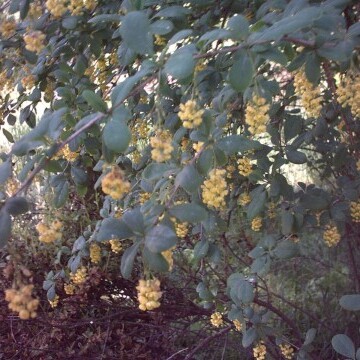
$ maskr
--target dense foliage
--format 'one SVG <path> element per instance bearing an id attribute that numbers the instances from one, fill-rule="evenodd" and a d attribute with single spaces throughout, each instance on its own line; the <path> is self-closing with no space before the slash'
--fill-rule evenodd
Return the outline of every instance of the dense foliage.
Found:
<path id="1" fill-rule="evenodd" d="M 179 359 L 360 359 L 359 309 L 360 305 L 360 102 L 359 47 L 360 43 L 359 4 L 349 0 L 255 0 L 196 0 L 182 1 L 124 0 L 14 0 L 2 2 L 0 26 L 1 130 L 8 144 L 0 155 L 0 242 L 1 246 L 0 353 L 7 358 L 62 359 L 92 358 Z"/>

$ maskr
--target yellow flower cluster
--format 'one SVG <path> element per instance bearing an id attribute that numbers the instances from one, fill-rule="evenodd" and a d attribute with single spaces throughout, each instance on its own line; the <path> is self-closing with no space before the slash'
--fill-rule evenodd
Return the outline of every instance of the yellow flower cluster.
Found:
<path id="1" fill-rule="evenodd" d="M 267 350 L 265 345 L 262 341 L 256 345 L 253 349 L 253 355 L 256 360 L 265 360 Z"/>
<path id="2" fill-rule="evenodd" d="M 238 203 L 240 206 L 244 206 L 248 205 L 251 201 L 251 198 L 249 194 L 247 193 L 244 193 L 240 194 L 240 195 L 238 199 Z"/>
<path id="3" fill-rule="evenodd" d="M 122 247 L 121 243 L 119 239 L 111 239 L 109 242 L 111 247 L 111 251 L 115 253 L 120 253 L 122 251 Z"/>
<path id="4" fill-rule="evenodd" d="M 199 60 L 196 65 L 195 68 L 195 72 L 199 72 L 205 70 L 207 66 L 204 60 Z"/>
<path id="5" fill-rule="evenodd" d="M 50 13 L 50 14 L 56 18 L 60 18 L 67 10 L 66 4 L 67 2 L 67 0 L 47 0 L 45 4 L 47 9 Z"/>
<path id="6" fill-rule="evenodd" d="M 282 354 L 285 359 L 289 360 L 293 359 L 294 354 L 294 350 L 293 347 L 288 344 L 280 344 L 279 347 Z"/>
<path id="7" fill-rule="evenodd" d="M 240 174 L 246 177 L 248 177 L 252 172 L 252 165 L 250 159 L 245 157 L 246 158 L 239 159 L 238 162 L 238 169 Z"/>
<path id="8" fill-rule="evenodd" d="M 97 5 L 97 0 L 84 0 L 84 6 L 87 10 L 91 11 L 94 10 Z"/>
<path id="9" fill-rule="evenodd" d="M 73 284 L 69 283 L 70 284 L 64 284 L 64 290 L 67 295 L 73 295 L 75 292 L 75 286 Z"/>
<path id="10" fill-rule="evenodd" d="M 36 225 L 36 230 L 38 231 L 39 235 L 39 241 L 46 243 L 51 243 L 59 239 L 61 239 L 62 235 L 61 231 L 59 230 L 62 228 L 62 224 L 60 221 L 56 220 L 54 222 L 49 225 L 44 223 L 45 222 L 41 222 Z"/>
<path id="11" fill-rule="evenodd" d="M 87 271 L 86 267 L 82 266 L 74 273 L 72 273 L 70 274 L 70 278 L 74 284 L 78 285 L 82 284 L 86 281 L 87 277 Z"/>
<path id="12" fill-rule="evenodd" d="M 224 321 L 222 316 L 221 313 L 217 312 L 216 312 L 212 314 L 210 320 L 211 324 L 216 327 L 219 327 L 223 325 Z"/>
<path id="13" fill-rule="evenodd" d="M 44 100 L 47 102 L 51 102 L 53 100 L 54 96 L 54 92 L 55 86 L 53 82 L 49 81 L 48 82 L 46 85 L 44 92 Z"/>
<path id="14" fill-rule="evenodd" d="M 203 185 L 201 186 L 202 192 L 203 202 L 207 205 L 216 209 L 221 209 L 225 207 L 225 198 L 228 193 L 227 185 L 225 180 L 226 174 L 226 170 L 222 169 L 212 169 L 209 174 L 209 179 L 205 180 Z"/>
<path id="15" fill-rule="evenodd" d="M 19 186 L 19 182 L 13 177 L 12 177 L 8 179 L 6 183 L 6 186 L 5 190 L 8 195 L 11 196 L 18 190 Z"/>
<path id="16" fill-rule="evenodd" d="M 144 310 L 142 311 L 152 310 L 161 306 L 159 301 L 163 293 L 160 290 L 160 280 L 156 279 L 148 280 L 140 279 L 137 287 L 136 288 L 138 292 L 139 309 Z"/>
<path id="17" fill-rule="evenodd" d="M 21 79 L 21 83 L 23 88 L 28 90 L 32 89 L 35 85 L 35 76 L 31 74 L 26 76 Z"/>
<path id="18" fill-rule="evenodd" d="M 39 304 L 39 300 L 32 297 L 32 291 L 35 286 L 31 285 L 25 285 L 18 290 L 12 289 L 5 289 L 5 300 L 9 302 L 8 306 L 10 310 L 18 312 L 20 319 L 25 320 L 31 318 L 35 318 L 37 314 L 36 311 Z"/>
<path id="19" fill-rule="evenodd" d="M 352 220 L 357 223 L 360 222 L 360 201 L 356 201 L 358 202 L 351 202 L 350 207 L 350 212 Z"/>
<path id="20" fill-rule="evenodd" d="M 91 262 L 95 264 L 99 264 L 101 260 L 101 250 L 100 246 L 96 243 L 92 243 L 90 246 L 90 258 Z"/>
<path id="21" fill-rule="evenodd" d="M 159 35 L 155 35 L 155 39 L 154 44 L 158 46 L 163 46 L 167 44 L 167 42 L 165 38 Z"/>
<path id="22" fill-rule="evenodd" d="M 236 330 L 238 331 L 242 331 L 242 326 L 241 322 L 237 319 L 236 318 L 233 322 L 233 326 L 234 325 Z"/>
<path id="23" fill-rule="evenodd" d="M 140 204 L 143 204 L 150 199 L 151 195 L 151 193 L 145 192 L 141 193 L 139 195 L 139 200 Z"/>
<path id="24" fill-rule="evenodd" d="M 234 165 L 229 164 L 229 165 L 226 166 L 227 177 L 228 179 L 232 179 L 235 171 L 236 169 Z"/>
<path id="25" fill-rule="evenodd" d="M 193 144 L 193 148 L 197 154 L 199 151 L 200 151 L 204 144 L 204 142 L 198 142 Z"/>
<path id="26" fill-rule="evenodd" d="M 296 73 L 294 79 L 294 83 L 296 94 L 300 97 L 302 105 L 304 108 L 308 116 L 318 118 L 320 114 L 322 107 L 321 103 L 323 99 L 322 97 L 320 88 L 311 83 L 307 78 L 304 70 L 302 69 Z"/>
<path id="27" fill-rule="evenodd" d="M 349 72 L 339 86 L 337 90 L 338 100 L 340 104 L 344 107 L 349 106 L 353 115 L 356 117 L 360 117 L 360 77 L 359 73 Z"/>
<path id="28" fill-rule="evenodd" d="M 173 249 L 169 249 L 169 250 L 164 251 L 161 253 L 163 257 L 164 257 L 168 264 L 169 270 L 170 271 L 172 271 L 174 263 L 173 256 Z"/>
<path id="29" fill-rule="evenodd" d="M 263 98 L 256 95 L 255 94 L 250 102 L 247 106 L 245 116 L 245 121 L 249 128 L 249 132 L 253 135 L 264 133 L 266 130 L 266 124 L 269 120 L 268 109 L 269 111 L 270 106 L 266 103 L 266 99 Z"/>
<path id="30" fill-rule="evenodd" d="M 70 0 L 70 2 L 68 6 L 68 8 L 72 15 L 76 16 L 77 15 L 81 15 L 83 11 L 84 4 L 83 0 Z"/>
<path id="31" fill-rule="evenodd" d="M 148 133 L 150 129 L 149 128 L 148 124 L 142 119 L 137 119 L 134 125 L 135 125 L 135 129 L 138 136 L 138 138 L 144 139 L 147 138 Z"/>
<path id="32" fill-rule="evenodd" d="M 323 233 L 323 238 L 325 242 L 328 247 L 336 246 L 339 242 L 341 238 L 341 236 L 336 226 L 331 225 L 327 225 L 325 228 L 324 235 Z"/>
<path id="33" fill-rule="evenodd" d="M 172 217 L 171 219 L 174 224 L 175 228 L 176 234 L 179 238 L 184 238 L 188 233 L 188 223 L 186 222 L 181 222 L 183 223 L 177 222 L 176 218 Z"/>
<path id="34" fill-rule="evenodd" d="M 114 199 L 118 200 L 122 198 L 130 190 L 131 184 L 124 178 L 124 174 L 120 168 L 114 167 L 111 172 L 107 173 L 102 179 L 102 189 L 104 193 L 110 195 Z"/>
<path id="35" fill-rule="evenodd" d="M 156 135 L 150 138 L 150 143 L 153 149 L 152 148 L 151 155 L 153 160 L 157 162 L 164 162 L 171 159 L 171 154 L 174 149 L 171 143 L 172 138 L 171 137 L 170 133 L 166 130 L 160 130 L 156 132 Z"/>
<path id="36" fill-rule="evenodd" d="M 58 295 L 54 295 L 56 296 L 52 299 L 54 300 L 49 300 L 49 305 L 50 303 L 51 308 L 56 308 L 58 305 L 59 301 L 59 297 Z"/>
<path id="37" fill-rule="evenodd" d="M 31 52 L 40 53 L 44 47 L 45 47 L 44 42 L 46 35 L 40 31 L 32 31 L 25 35 L 24 36 L 25 48 Z"/>
<path id="38" fill-rule="evenodd" d="M 276 207 L 277 207 L 276 203 L 272 202 L 270 202 L 268 206 L 268 218 L 271 219 L 275 219 L 276 217 Z"/>
<path id="39" fill-rule="evenodd" d="M 258 216 L 254 218 L 251 223 L 251 229 L 256 232 L 260 231 L 262 226 L 262 218 L 259 216 Z"/>
<path id="40" fill-rule="evenodd" d="M 35 20 L 39 18 L 42 14 L 42 6 L 40 2 L 40 1 L 37 0 L 31 3 L 29 8 L 28 17 Z"/>
<path id="41" fill-rule="evenodd" d="M 182 120 L 183 124 L 184 127 L 188 129 L 192 129 L 199 126 L 202 122 L 202 116 L 204 112 L 204 110 L 197 110 L 197 105 L 195 101 L 193 100 L 189 100 L 184 104 L 180 104 L 180 110 L 178 114 L 179 118 Z"/>
<path id="42" fill-rule="evenodd" d="M 15 34 L 16 27 L 16 23 L 14 19 L 9 19 L 7 20 L 1 21 L 0 26 L 0 31 L 1 35 L 5 38 L 8 38 Z"/>

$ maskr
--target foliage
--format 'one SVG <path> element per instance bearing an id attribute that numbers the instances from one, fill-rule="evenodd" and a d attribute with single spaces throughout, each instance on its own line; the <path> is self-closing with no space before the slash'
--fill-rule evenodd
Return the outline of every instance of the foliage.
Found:
<path id="1" fill-rule="evenodd" d="M 0 25 L 1 130 L 12 147 L 0 154 L 0 244 L 2 248 L 3 285 L 13 309 L 20 309 L 32 295 L 41 301 L 35 319 L 17 322 L 16 336 L 22 333 L 21 356 L 51 359 L 93 355 L 97 358 L 129 357 L 142 358 L 204 359 L 208 356 L 232 358 L 337 359 L 337 354 L 356 360 L 360 358 L 359 314 L 360 280 L 360 170 L 359 5 L 352 0 L 220 1 L 82 0 L 12 0 L 0 5 L 3 12 Z M 4 355 L 15 356 L 13 326 L 8 303 L 1 300 L 1 312 L 5 328 L 0 335 Z M 300 168 L 313 175 L 315 184 L 302 182 Z M 33 349 L 29 345 L 39 329 L 54 329 L 37 338 Z M 28 130 L 18 139 L 17 124 L 27 124 Z M 53 350 L 43 344 L 54 343 Z"/>

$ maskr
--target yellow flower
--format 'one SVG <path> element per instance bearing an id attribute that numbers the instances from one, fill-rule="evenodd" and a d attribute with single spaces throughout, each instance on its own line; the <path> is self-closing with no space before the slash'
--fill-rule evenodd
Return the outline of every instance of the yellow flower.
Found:
<path id="1" fill-rule="evenodd" d="M 142 311 L 152 310 L 161 306 L 159 301 L 163 293 L 160 290 L 160 282 L 157 278 L 150 280 L 146 280 L 140 279 L 137 287 L 136 288 L 138 292 L 139 309 L 144 310 Z"/>
<path id="2" fill-rule="evenodd" d="M 242 331 L 242 326 L 241 322 L 237 319 L 236 318 L 233 322 L 234 325 L 237 331 Z"/>
<path id="3" fill-rule="evenodd" d="M 54 300 L 48 300 L 51 307 L 52 308 L 56 308 L 58 305 L 59 301 L 59 297 L 58 295 L 54 295 L 56 296 L 52 299 Z"/>
<path id="4" fill-rule="evenodd" d="M 258 232 L 261 230 L 262 224 L 262 218 L 258 216 L 259 217 L 255 217 L 252 221 L 251 224 L 251 228 L 253 231 Z"/>
<path id="5" fill-rule="evenodd" d="M 150 143 L 153 149 L 151 150 L 152 159 L 157 162 L 164 162 L 171 159 L 171 154 L 174 149 L 171 143 L 172 139 L 170 133 L 166 130 L 157 130 L 156 135 L 150 138 Z"/>
<path id="6" fill-rule="evenodd" d="M 192 129 L 199 126 L 202 122 L 202 116 L 204 112 L 204 110 L 197 110 L 197 106 L 196 102 L 192 100 L 188 100 L 185 104 L 180 104 L 180 110 L 178 114 L 179 118 L 182 120 L 183 124 L 184 127 L 188 129 Z"/>
<path id="7" fill-rule="evenodd" d="M 350 211 L 351 217 L 353 221 L 354 222 L 359 223 L 360 221 L 360 201 L 356 201 L 358 202 L 351 202 L 350 207 Z"/>
<path id="8" fill-rule="evenodd" d="M 24 36 L 25 48 L 31 52 L 40 53 L 45 46 L 44 41 L 46 37 L 41 31 L 32 31 L 25 35 Z"/>
<path id="9" fill-rule="evenodd" d="M 122 170 L 118 167 L 114 167 L 113 169 L 102 178 L 102 189 L 104 193 L 110 195 L 113 199 L 118 200 L 122 198 L 129 191 L 131 186 L 129 182 L 124 178 L 124 174 Z"/>
<path id="10" fill-rule="evenodd" d="M 99 245 L 95 243 L 92 243 L 90 246 L 90 258 L 91 262 L 95 264 L 99 264 L 101 260 L 101 249 Z"/>
<path id="11" fill-rule="evenodd" d="M 325 242 L 328 247 L 336 246 L 339 242 L 341 238 L 341 236 L 336 226 L 331 225 L 327 225 L 325 228 L 324 235 L 323 233 L 323 238 Z"/>
<path id="12" fill-rule="evenodd" d="M 202 194 L 203 202 L 207 205 L 216 209 L 223 209 L 225 206 L 225 198 L 228 193 L 227 185 L 225 180 L 226 172 L 224 169 L 212 169 L 209 174 L 209 179 L 205 180 L 203 185 L 201 186 L 202 190 Z"/>
<path id="13" fill-rule="evenodd" d="M 68 6 L 68 8 L 72 15 L 76 16 L 77 15 L 81 15 L 83 11 L 84 4 L 83 0 L 70 0 L 70 2 Z"/>
<path id="14" fill-rule="evenodd" d="M 279 347 L 282 354 L 285 359 L 289 360 L 293 359 L 294 354 L 294 350 L 293 347 L 288 344 L 280 344 Z"/>
<path id="15" fill-rule="evenodd" d="M 262 341 L 256 345 L 253 349 L 253 355 L 256 360 L 265 360 L 267 350 L 265 345 Z"/>
<path id="16" fill-rule="evenodd" d="M 246 206 L 247 205 L 251 202 L 251 198 L 249 194 L 247 193 L 244 193 L 240 194 L 240 195 L 238 199 L 238 204 L 242 206 Z"/>
<path id="17" fill-rule="evenodd" d="M 70 283 L 71 284 L 64 284 L 64 290 L 67 295 L 73 295 L 75 292 L 75 287 L 74 285 Z"/>
<path id="18" fill-rule="evenodd" d="M 216 312 L 212 314 L 210 320 L 211 324 L 216 327 L 219 327 L 223 325 L 224 321 L 221 314 L 222 313 Z"/>
<path id="19" fill-rule="evenodd" d="M 251 162 L 249 158 L 243 158 L 238 160 L 238 169 L 240 174 L 246 177 L 248 177 L 252 172 L 252 166 Z"/>
<path id="20" fill-rule="evenodd" d="M 155 35 L 155 39 L 154 44 L 159 46 L 163 46 L 167 44 L 167 42 L 165 38 L 159 35 Z"/>
<path id="21" fill-rule="evenodd" d="M 62 234 L 60 230 L 62 228 L 62 224 L 60 221 L 56 220 L 51 224 L 46 224 L 43 222 L 38 223 L 36 226 L 36 230 L 38 231 L 39 235 L 39 241 L 46 243 L 51 243 L 62 238 Z"/>
<path id="22" fill-rule="evenodd" d="M 5 20 L 0 23 L 0 31 L 1 35 L 5 38 L 8 38 L 15 34 L 16 27 L 16 23 L 14 19 L 12 17 L 11 19 Z"/>
<path id="23" fill-rule="evenodd" d="M 165 251 L 164 251 L 161 253 L 163 257 L 164 257 L 168 264 L 169 270 L 170 271 L 172 271 L 174 263 L 173 256 L 173 248 Z"/>
<path id="24" fill-rule="evenodd" d="M 350 70 L 346 75 L 343 80 L 339 85 L 337 90 L 338 100 L 340 104 L 344 107 L 349 106 L 353 115 L 358 118 L 360 117 L 360 77 L 359 73 L 356 73 Z"/>
<path id="25" fill-rule="evenodd" d="M 111 246 L 111 251 L 115 253 L 120 253 L 122 251 L 122 247 L 121 243 L 119 239 L 111 239 L 109 242 Z"/>
<path id="26" fill-rule="evenodd" d="M 246 110 L 245 119 L 246 124 L 249 126 L 249 132 L 253 135 L 261 134 L 266 131 L 266 124 L 269 120 L 268 109 L 269 111 L 270 106 L 266 103 L 266 99 L 263 98 L 256 95 L 254 95 L 252 99 L 247 106 Z"/>
<path id="27" fill-rule="evenodd" d="M 74 284 L 78 285 L 82 284 L 86 281 L 87 277 L 87 269 L 83 266 L 81 266 L 75 273 L 71 273 L 70 276 L 70 278 Z"/>
<path id="28" fill-rule="evenodd" d="M 46 7 L 53 17 L 58 18 L 62 16 L 67 10 L 66 4 L 67 2 L 67 0 L 47 0 L 45 4 L 47 6 Z"/>
<path id="29" fill-rule="evenodd" d="M 323 100 L 320 88 L 309 81 L 306 76 L 305 71 L 302 69 L 295 74 L 294 83 L 296 94 L 300 97 L 302 105 L 304 108 L 308 116 L 318 118 L 320 114 L 322 108 L 321 104 Z"/>

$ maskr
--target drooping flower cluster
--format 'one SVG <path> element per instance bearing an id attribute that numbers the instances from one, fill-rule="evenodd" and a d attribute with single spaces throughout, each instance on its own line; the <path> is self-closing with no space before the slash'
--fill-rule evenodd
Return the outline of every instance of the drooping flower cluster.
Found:
<path id="1" fill-rule="evenodd" d="M 153 160 L 157 162 L 164 162 L 171 159 L 171 154 L 174 149 L 171 143 L 172 139 L 170 133 L 166 130 L 157 130 L 156 135 L 150 138 L 150 143 L 153 149 L 152 148 L 151 155 Z"/>
<path id="2" fill-rule="evenodd" d="M 140 279 L 137 287 L 136 288 L 138 292 L 139 309 L 144 310 L 142 311 L 152 310 L 161 306 L 159 301 L 163 293 L 160 290 L 160 280 L 156 279 L 148 280 Z"/>
<path id="3" fill-rule="evenodd" d="M 221 313 L 217 312 L 216 312 L 212 314 L 210 320 L 211 324 L 216 327 L 219 327 L 223 325 L 224 321 L 222 316 Z"/>
<path id="4" fill-rule="evenodd" d="M 76 16 L 77 15 L 81 15 L 83 11 L 84 4 L 83 0 L 70 0 L 70 2 L 68 6 L 68 8 L 72 15 Z"/>
<path id="5" fill-rule="evenodd" d="M 8 38 L 15 34 L 16 27 L 16 23 L 14 19 L 10 18 L 11 19 L 4 20 L 0 22 L 0 31 L 1 35 L 5 38 Z"/>
<path id="6" fill-rule="evenodd" d="M 188 223 L 186 222 L 179 222 L 175 219 L 177 218 L 171 218 L 172 222 L 174 223 L 176 235 L 180 238 L 184 238 L 188 233 Z"/>
<path id="7" fill-rule="evenodd" d="M 183 124 L 184 127 L 188 129 L 192 129 L 199 126 L 202 122 L 202 116 L 204 112 L 204 110 L 199 110 L 198 111 L 196 102 L 193 100 L 189 100 L 184 104 L 180 104 L 180 110 L 178 114 L 179 118 L 182 120 Z"/>
<path id="8" fill-rule="evenodd" d="M 242 332 L 242 326 L 241 322 L 237 319 L 236 318 L 233 322 L 233 326 L 234 325 L 236 330 L 240 332 L 241 330 Z"/>
<path id="9" fill-rule="evenodd" d="M 50 303 L 51 308 L 56 308 L 58 305 L 59 301 L 59 297 L 58 295 L 54 295 L 56 296 L 51 300 L 49 300 L 49 305 Z"/>
<path id="10" fill-rule="evenodd" d="M 240 195 L 238 199 L 238 203 L 240 206 L 244 206 L 248 205 L 251 201 L 251 198 L 249 194 L 245 192 L 241 194 Z"/>
<path id="11" fill-rule="evenodd" d="M 193 148 L 197 154 L 200 150 L 201 150 L 204 144 L 204 142 L 198 142 L 193 144 Z"/>
<path id="12" fill-rule="evenodd" d="M 319 118 L 322 107 L 322 103 L 323 99 L 320 88 L 312 83 L 308 80 L 304 70 L 302 69 L 296 73 L 294 79 L 294 83 L 296 94 L 300 97 L 302 106 L 304 107 L 306 114 L 310 117 Z"/>
<path id="13" fill-rule="evenodd" d="M 38 0 L 36 0 L 31 3 L 29 8 L 28 17 L 34 20 L 38 19 L 42 14 L 42 6 L 40 1 Z"/>
<path id="14" fill-rule="evenodd" d="M 246 177 L 248 177 L 252 172 L 252 167 L 251 160 L 248 158 L 245 157 L 238 160 L 238 169 L 240 174 Z"/>
<path id="15" fill-rule="evenodd" d="M 204 181 L 203 185 L 201 186 L 202 190 L 202 194 L 203 202 L 210 207 L 214 207 L 216 209 L 221 209 L 225 207 L 225 198 L 228 193 L 227 185 L 225 180 L 226 176 L 226 171 L 223 169 L 214 169 L 210 171 L 208 179 Z"/>
<path id="16" fill-rule="evenodd" d="M 338 100 L 340 104 L 344 107 L 349 106 L 354 117 L 360 118 L 360 77 L 359 73 L 349 72 L 344 78 L 340 84 L 337 90 Z"/>
<path id="17" fill-rule="evenodd" d="M 353 222 L 359 223 L 360 221 L 360 201 L 356 201 L 358 202 L 351 202 L 350 207 L 350 211 L 351 217 Z"/>
<path id="18" fill-rule="evenodd" d="M 262 341 L 256 345 L 253 349 L 253 355 L 256 360 L 265 360 L 267 350 L 265 345 Z"/>
<path id="19" fill-rule="evenodd" d="M 323 234 L 323 238 L 325 242 L 328 247 L 336 246 L 339 242 L 341 238 L 341 236 L 336 226 L 332 225 L 326 225 L 325 230 Z"/>
<path id="20" fill-rule="evenodd" d="M 67 5 L 66 7 L 67 0 L 47 0 L 45 4 L 47 9 L 53 17 L 58 18 L 59 18 L 64 15 L 64 14 L 67 10 Z"/>
<path id="21" fill-rule="evenodd" d="M 152 194 L 147 192 L 143 192 L 139 194 L 139 200 L 140 204 L 143 204 L 150 199 L 151 195 Z"/>
<path id="22" fill-rule="evenodd" d="M 160 254 L 164 257 L 168 264 L 169 271 L 172 271 L 174 263 L 173 254 L 173 248 L 170 249 L 165 251 L 164 251 Z"/>
<path id="23" fill-rule="evenodd" d="M 266 132 L 266 125 L 269 120 L 268 109 L 269 111 L 270 106 L 266 103 L 266 99 L 256 95 L 254 95 L 252 99 L 247 106 L 245 116 L 245 121 L 249 128 L 249 132 L 253 135 L 257 135 Z"/>
<path id="24" fill-rule="evenodd" d="M 111 239 L 109 242 L 111 247 L 111 251 L 115 253 L 120 253 L 122 251 L 122 247 L 121 242 L 119 239 Z"/>
<path id="25" fill-rule="evenodd" d="M 163 46 L 167 44 L 167 42 L 165 38 L 161 36 L 156 34 L 155 37 L 155 39 L 154 44 L 158 46 Z"/>
<path id="26" fill-rule="evenodd" d="M 254 218 L 251 223 L 251 229 L 256 232 L 260 231 L 262 226 L 262 218 L 259 216 L 258 216 Z"/>
<path id="27" fill-rule="evenodd" d="M 101 250 L 100 246 L 96 243 L 92 243 L 90 246 L 90 258 L 91 262 L 95 264 L 99 264 L 101 260 Z"/>
<path id="28" fill-rule="evenodd" d="M 62 227 L 62 223 L 58 220 L 54 220 L 51 224 L 47 224 L 43 222 L 38 223 L 36 226 L 36 230 L 38 231 L 39 235 L 39 241 L 46 243 L 51 243 L 59 239 L 61 239 L 62 235 L 61 231 L 60 231 Z"/>
<path id="29" fill-rule="evenodd" d="M 72 162 L 76 160 L 79 155 L 79 152 L 75 151 L 76 152 L 72 151 L 71 150 L 68 144 L 67 144 L 59 150 L 52 158 L 52 159 L 56 160 L 62 158 L 66 159 L 68 162 Z"/>
<path id="30" fill-rule="evenodd" d="M 35 85 L 35 76 L 31 74 L 28 75 L 23 77 L 21 80 L 22 87 L 27 90 L 28 90 L 32 89 Z"/>
<path id="31" fill-rule="evenodd" d="M 70 283 L 68 284 L 64 284 L 64 290 L 67 295 L 73 295 L 75 292 L 75 288 L 74 284 Z"/>
<path id="32" fill-rule="evenodd" d="M 5 290 L 5 300 L 9 302 L 8 306 L 10 310 L 18 312 L 20 319 L 25 320 L 36 317 L 37 313 L 36 312 L 39 304 L 39 300 L 32 297 L 32 291 L 34 287 L 32 284 L 22 286 L 19 290 L 13 289 L 14 288 Z"/>
<path id="33" fill-rule="evenodd" d="M 284 358 L 288 360 L 292 360 L 294 355 L 294 351 L 293 347 L 288 344 L 280 344 L 279 347 L 282 354 Z"/>
<path id="34" fill-rule="evenodd" d="M 276 207 L 277 207 L 276 203 L 272 202 L 271 201 L 268 205 L 268 210 L 267 215 L 269 219 L 275 219 L 276 217 Z"/>
<path id="35" fill-rule="evenodd" d="M 83 284 L 86 281 L 87 277 L 87 271 L 86 267 L 82 266 L 83 267 L 78 268 L 76 272 L 70 274 L 70 278 L 73 283 L 77 285 Z"/>
<path id="36" fill-rule="evenodd" d="M 32 31 L 24 35 L 25 48 L 30 51 L 39 54 L 42 50 L 45 47 L 44 42 L 46 35 L 40 31 L 35 30 L 37 31 Z"/>
<path id="37" fill-rule="evenodd" d="M 121 169 L 117 167 L 113 167 L 111 171 L 105 175 L 102 179 L 102 189 L 104 193 L 110 195 L 113 199 L 118 200 L 122 198 L 130 190 L 131 184 L 124 178 L 124 174 Z"/>

